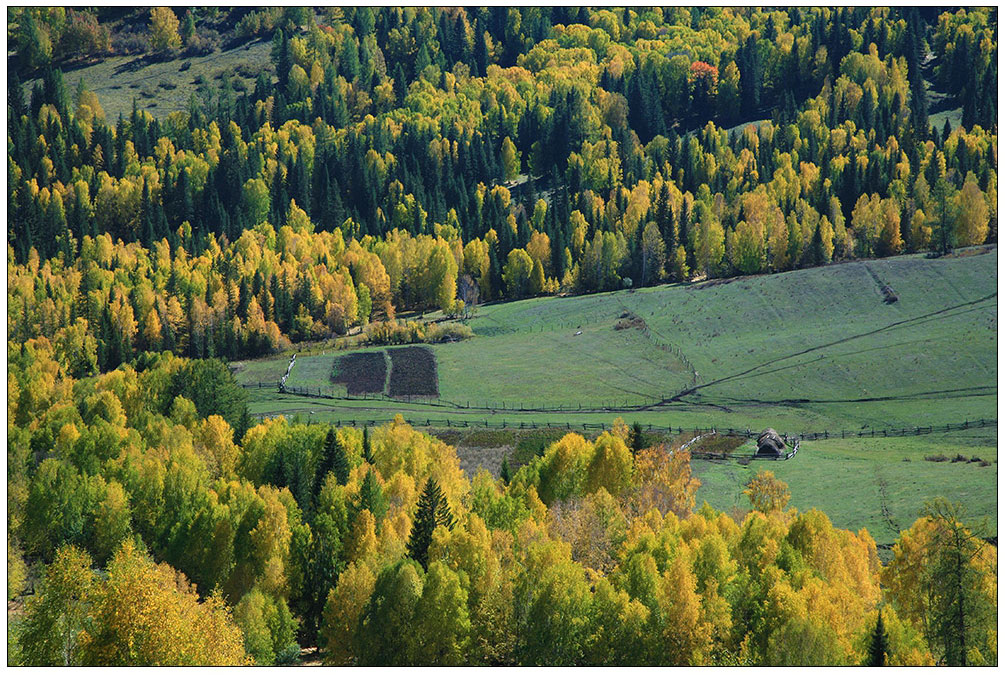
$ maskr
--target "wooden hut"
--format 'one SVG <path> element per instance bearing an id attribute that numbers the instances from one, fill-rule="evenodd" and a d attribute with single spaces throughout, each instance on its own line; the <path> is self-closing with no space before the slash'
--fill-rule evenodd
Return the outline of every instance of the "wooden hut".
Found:
<path id="1" fill-rule="evenodd" d="M 776 431 L 772 428 L 767 428 L 758 436 L 757 443 L 757 456 L 764 457 L 783 457 L 786 453 L 786 447 L 784 441 Z"/>

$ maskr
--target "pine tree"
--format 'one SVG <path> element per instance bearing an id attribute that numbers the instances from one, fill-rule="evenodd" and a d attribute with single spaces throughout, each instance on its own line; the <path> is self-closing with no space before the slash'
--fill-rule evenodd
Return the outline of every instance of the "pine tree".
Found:
<path id="1" fill-rule="evenodd" d="M 337 435 L 336 431 L 333 426 L 328 432 L 323 448 L 321 457 L 315 477 L 315 497 L 319 494 L 328 473 L 334 473 L 339 485 L 344 485 L 348 482 L 349 472 L 348 459 L 344 448 Z"/>
<path id="2" fill-rule="evenodd" d="M 508 463 L 508 459 L 504 457 L 502 464 L 500 472 L 500 477 L 507 486 L 510 482 L 511 478 L 511 471 Z"/>
<path id="3" fill-rule="evenodd" d="M 363 433 L 362 452 L 363 459 L 368 463 L 372 465 L 375 464 L 370 441 L 368 427 L 364 427 Z"/>
<path id="4" fill-rule="evenodd" d="M 431 543 L 434 529 L 441 524 L 451 530 L 455 521 L 445 497 L 437 483 L 431 477 L 427 481 L 419 501 L 407 547 L 409 557 L 420 563 L 425 570 L 428 566 L 428 549 Z"/>
<path id="5" fill-rule="evenodd" d="M 645 448 L 645 442 L 642 427 L 638 422 L 634 422 L 631 428 L 630 437 L 630 445 L 633 455 L 636 455 Z"/>
<path id="6" fill-rule="evenodd" d="M 872 634 L 871 642 L 868 648 L 866 666 L 885 666 L 889 647 L 889 640 L 883 622 L 881 609 L 878 613 L 877 623 Z"/>

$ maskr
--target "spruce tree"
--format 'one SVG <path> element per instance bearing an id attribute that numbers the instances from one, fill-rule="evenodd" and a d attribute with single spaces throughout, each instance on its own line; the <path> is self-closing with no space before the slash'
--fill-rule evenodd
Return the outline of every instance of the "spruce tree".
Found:
<path id="1" fill-rule="evenodd" d="M 445 497 L 435 480 L 430 477 L 427 481 L 419 501 L 407 546 L 408 555 L 422 565 L 423 569 L 428 568 L 428 549 L 431 543 L 434 530 L 440 524 L 451 530 L 455 522 Z"/>
<path id="2" fill-rule="evenodd" d="M 877 623 L 872 633 L 871 641 L 868 649 L 867 656 L 866 666 L 885 666 L 887 658 L 889 643 L 888 637 L 883 622 L 881 609 L 878 613 Z"/>
<path id="3" fill-rule="evenodd" d="M 511 471 L 508 463 L 508 459 L 504 457 L 502 464 L 500 472 L 500 476 L 506 485 L 510 484 L 511 476 Z"/>
<path id="4" fill-rule="evenodd" d="M 372 465 L 374 465 L 374 458 L 372 453 L 372 449 L 369 437 L 368 427 L 364 427 L 363 433 L 362 450 L 363 460 Z"/>
<path id="5" fill-rule="evenodd" d="M 630 434 L 630 442 L 632 453 L 633 455 L 637 455 L 645 446 L 643 431 L 641 425 L 636 421 L 632 426 Z"/>
<path id="6" fill-rule="evenodd" d="M 339 485 L 345 485 L 348 481 L 350 469 L 346 452 L 336 433 L 336 429 L 332 426 L 327 435 L 319 468 L 317 474 L 322 485 L 326 475 L 329 471 L 334 473 Z"/>

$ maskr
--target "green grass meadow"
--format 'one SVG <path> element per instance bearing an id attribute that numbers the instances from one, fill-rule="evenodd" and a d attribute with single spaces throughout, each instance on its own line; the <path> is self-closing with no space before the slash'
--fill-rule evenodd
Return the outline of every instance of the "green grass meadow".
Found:
<path id="1" fill-rule="evenodd" d="M 916 518 L 926 500 L 939 495 L 963 502 L 973 516 L 988 515 L 997 527 L 997 427 L 883 439 L 857 436 L 862 430 L 925 427 L 997 418 L 997 250 L 981 254 L 936 259 L 914 256 L 843 264 L 781 274 L 572 297 L 551 297 L 482 306 L 470 323 L 476 337 L 466 341 L 432 346 L 438 363 L 440 399 L 433 401 L 318 399 L 279 393 L 273 388 L 249 389 L 252 415 L 288 415 L 319 422 L 381 423 L 401 414 L 418 427 L 467 426 L 458 444 L 488 423 L 518 430 L 558 423 L 587 434 L 582 425 L 610 424 L 616 416 L 645 425 L 753 430 L 771 426 L 784 433 L 845 432 L 856 437 L 804 442 L 795 458 L 782 462 L 694 462 L 703 484 L 697 497 L 724 511 L 747 508 L 742 486 L 757 469 L 769 468 L 790 485 L 793 507 L 823 509 L 840 527 L 867 528 L 880 543 L 889 543 Z M 287 383 L 341 397 L 345 390 L 331 383 L 332 363 L 340 351 L 299 357 Z M 234 365 L 240 383 L 275 382 L 285 373 L 289 354 Z M 626 311 L 643 318 L 651 331 L 613 327 Z M 925 461 L 926 455 L 978 457 L 990 463 Z M 884 303 L 880 284 L 891 285 L 898 302 Z"/>
<path id="2" fill-rule="evenodd" d="M 837 526 L 856 530 L 864 526 L 879 543 L 892 543 L 900 531 L 909 527 L 920 514 L 926 500 L 939 496 L 963 503 L 972 517 L 988 517 L 993 531 L 997 529 L 997 430 L 992 428 L 952 433 L 900 438 L 839 439 L 803 442 L 796 456 L 788 461 L 755 461 L 746 466 L 733 462 L 693 462 L 695 473 L 702 482 L 698 492 L 698 502 L 706 501 L 719 510 L 749 509 L 749 503 L 742 491 L 745 484 L 757 471 L 768 469 L 788 484 L 792 495 L 790 505 L 802 511 L 814 508 L 823 509 Z M 983 467 L 977 462 L 952 462 L 958 454 L 969 460 L 976 457 L 989 463 Z M 932 462 L 925 457 L 946 456 L 948 461 Z"/>
<path id="3" fill-rule="evenodd" d="M 214 97 L 222 84 L 223 74 L 231 76 L 231 86 L 240 91 L 253 89 L 256 76 L 264 68 L 271 68 L 269 57 L 271 46 L 270 41 L 254 41 L 229 49 L 205 55 L 160 61 L 150 60 L 135 56 L 112 56 L 94 64 L 67 70 L 64 74 L 64 81 L 68 92 L 74 92 L 82 79 L 87 88 L 97 94 L 108 122 L 113 125 L 120 115 L 127 119 L 130 115 L 135 101 L 136 108 L 162 119 L 172 112 L 188 110 L 190 98 L 193 94 L 198 98 Z M 25 95 L 29 97 L 35 81 L 29 81 L 24 84 Z"/>

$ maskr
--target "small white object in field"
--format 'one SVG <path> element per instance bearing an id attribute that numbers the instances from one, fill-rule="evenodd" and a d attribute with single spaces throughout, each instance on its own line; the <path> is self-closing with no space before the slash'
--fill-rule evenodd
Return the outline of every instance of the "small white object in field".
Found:
<path id="1" fill-rule="evenodd" d="M 578 336 L 582 334 L 582 333 L 581 329 L 580 331 L 578 331 L 573 335 Z"/>

